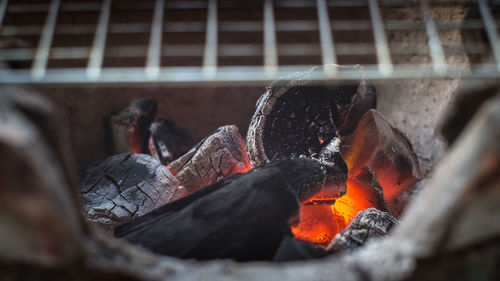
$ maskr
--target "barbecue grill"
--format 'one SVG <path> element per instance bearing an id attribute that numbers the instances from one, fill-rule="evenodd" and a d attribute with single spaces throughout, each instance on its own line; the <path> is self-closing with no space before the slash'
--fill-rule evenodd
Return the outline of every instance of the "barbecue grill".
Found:
<path id="1" fill-rule="evenodd" d="M 499 1 L 435 1 L 363 0 L 341 1 L 332 0 L 304 1 L 219 1 L 215 0 L 203 1 L 110 1 L 15 1 L 1 0 L 0 5 L 0 37 L 3 43 L 0 59 L 10 63 L 14 69 L 0 71 L 0 83 L 148 83 L 185 84 L 223 82 L 252 84 L 266 82 L 308 69 L 313 65 L 346 64 L 362 64 L 367 79 L 446 78 L 500 78 L 500 39 L 498 33 L 499 19 L 494 16 Z M 351 70 L 325 66 L 324 71 L 315 73 L 311 79 L 318 80 L 356 79 L 358 74 Z M 486 34 L 470 41 L 450 40 L 452 32 Z M 455 9 L 463 10 L 472 6 L 478 10 L 477 14 L 468 16 L 464 19 L 446 14 Z M 465 54 L 488 57 L 492 59 L 465 63 L 454 58 Z"/>

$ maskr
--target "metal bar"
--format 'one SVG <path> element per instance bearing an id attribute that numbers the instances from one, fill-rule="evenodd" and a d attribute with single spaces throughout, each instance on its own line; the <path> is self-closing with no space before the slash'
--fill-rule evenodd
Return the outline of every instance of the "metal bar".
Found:
<path id="1" fill-rule="evenodd" d="M 0 5 L 0 28 L 1 30 L 3 20 L 7 9 L 8 1 L 9 0 L 1 0 Z"/>
<path id="2" fill-rule="evenodd" d="M 148 83 L 143 68 L 106 68 L 98 78 L 94 80 L 85 75 L 85 69 L 49 69 L 43 79 L 34 81 L 28 70 L 0 70 L 0 84 L 31 83 L 104 83 L 135 84 L 140 86 L 153 85 L 157 82 L 166 82 L 165 86 L 180 85 L 191 86 L 196 83 L 216 82 L 245 83 L 258 83 L 265 86 L 270 80 L 263 66 L 231 67 L 220 66 L 218 70 L 221 74 L 209 79 L 204 75 L 202 67 L 163 67 L 155 83 Z M 443 78 L 471 78 L 500 79 L 500 72 L 496 71 L 496 64 L 484 65 L 489 67 L 472 71 L 460 64 L 455 65 L 450 64 Z M 430 66 L 417 67 L 413 65 L 399 65 L 394 65 L 394 72 L 390 79 L 401 79 L 432 78 L 436 75 Z M 359 79 L 360 72 L 350 68 L 338 70 L 338 75 L 336 79 L 328 79 L 324 73 L 320 71 L 310 72 L 312 81 L 335 82 L 339 80 Z M 388 80 L 388 78 L 381 75 L 377 65 L 363 66 L 362 74 L 369 80 Z M 277 75 L 281 77 L 293 77 L 289 75 L 309 70 L 311 66 L 296 66 L 290 67 L 284 66 L 279 68 Z"/>
<path id="3" fill-rule="evenodd" d="M 273 8 L 273 0 L 265 0 L 264 5 L 264 63 L 265 69 L 269 76 L 273 77 L 277 71 L 278 67 L 278 62 L 277 45 L 276 36 L 274 15 Z"/>
<path id="4" fill-rule="evenodd" d="M 205 48 L 204 52 L 203 65 L 204 73 L 208 78 L 212 78 L 215 76 L 217 68 L 217 41 L 218 43 L 217 34 L 217 0 L 209 0 L 208 5 L 207 25 L 206 36 Z"/>
<path id="5" fill-rule="evenodd" d="M 322 61 L 325 73 L 329 77 L 335 77 L 336 73 L 336 68 L 335 64 L 337 63 L 333 41 L 332 34 L 329 17 L 328 10 L 325 0 L 317 0 L 317 7 L 319 26 L 321 46 L 322 57 Z"/>
<path id="6" fill-rule="evenodd" d="M 377 0 L 369 0 L 369 6 L 375 40 L 377 56 L 378 61 L 379 65 L 379 70 L 383 76 L 388 76 L 392 74 L 393 67 L 390 56 L 388 44 L 387 39 Z"/>
<path id="7" fill-rule="evenodd" d="M 432 17 L 432 13 L 429 4 L 427 0 L 420 0 L 421 7 L 424 18 L 424 22 L 429 40 L 428 42 L 431 53 L 431 59 L 432 57 L 434 71 L 439 75 L 443 75 L 446 71 L 445 57 L 441 42 L 438 33 L 437 28 Z"/>
<path id="8" fill-rule="evenodd" d="M 486 31 L 491 45 L 493 54 L 497 62 L 497 67 L 500 72 L 500 40 L 496 25 L 490 9 L 486 0 L 479 0 L 479 6 L 480 12 L 484 22 Z"/>
<path id="9" fill-rule="evenodd" d="M 161 55 L 162 33 L 164 6 L 164 0 L 156 0 L 155 8 L 151 30 L 151 34 L 148 51 L 146 65 L 146 75 L 148 78 L 153 79 L 157 77 L 159 73 L 160 67 Z"/>
<path id="10" fill-rule="evenodd" d="M 49 56 L 50 47 L 52 42 L 58 11 L 60 0 L 52 0 L 50 6 L 49 10 L 44 26 L 40 40 L 37 49 L 31 71 L 32 78 L 36 80 L 43 78 L 45 73 Z"/>
<path id="11" fill-rule="evenodd" d="M 100 15 L 92 47 L 90 54 L 88 63 L 86 73 L 89 79 L 97 79 L 101 72 L 105 46 L 110 15 L 111 4 L 111 0 L 104 0 L 102 6 Z"/>

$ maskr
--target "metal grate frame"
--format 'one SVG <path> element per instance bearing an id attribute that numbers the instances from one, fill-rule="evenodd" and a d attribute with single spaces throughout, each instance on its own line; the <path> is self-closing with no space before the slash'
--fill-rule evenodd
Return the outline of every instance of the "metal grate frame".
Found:
<path id="1" fill-rule="evenodd" d="M 0 60 L 8 62 L 24 62 L 22 67 L 0 70 L 0 83 L 155 83 L 162 82 L 177 83 L 216 82 L 243 83 L 265 82 L 285 77 L 295 72 L 309 69 L 312 65 L 304 64 L 294 65 L 280 64 L 280 56 L 318 56 L 325 67 L 323 72 L 314 73 L 313 79 L 322 80 L 356 79 L 359 74 L 351 69 L 339 69 L 330 65 L 339 63 L 339 57 L 373 54 L 376 59 L 375 63 L 364 64 L 364 74 L 370 79 L 443 78 L 500 78 L 500 54 L 499 19 L 495 17 L 491 7 L 497 9 L 500 4 L 494 1 L 481 0 L 465 2 L 437 1 L 352 0 L 280 1 L 265 0 L 246 4 L 262 11 L 262 21 L 220 21 L 218 15 L 237 9 L 246 9 L 242 1 L 225 2 L 216 0 L 198 1 L 142 1 L 128 9 L 151 12 L 151 22 L 115 23 L 110 21 L 115 3 L 119 9 L 127 9 L 123 2 L 108 0 L 93 2 L 55 0 L 33 3 L 16 3 L 16 1 L 0 0 L 0 39 L 39 35 L 38 46 L 0 46 Z M 468 43 L 467 48 L 485 56 L 491 53 L 492 61 L 473 65 L 454 64 L 446 61 L 447 54 L 461 51 L 459 46 L 444 48 L 439 35 L 440 30 L 477 30 L 487 34 L 485 42 Z M 459 5 L 478 6 L 480 17 L 459 22 L 434 19 L 432 11 L 434 7 Z M 424 30 L 428 39 L 417 46 L 407 46 L 399 48 L 388 41 L 387 32 L 397 30 Z M 257 44 L 221 44 L 218 39 L 220 32 L 262 32 L 262 42 Z M 386 7 L 406 7 L 418 10 L 422 15 L 423 21 L 385 20 L 380 10 Z M 332 34 L 334 30 L 349 31 L 370 30 L 373 35 L 373 43 L 338 43 Z M 165 22 L 165 11 L 180 11 L 194 9 L 206 9 L 206 22 L 187 21 Z M 162 43 L 164 32 L 204 34 L 204 44 L 186 44 L 166 45 Z M 278 10 L 289 8 L 316 8 L 316 18 L 309 20 L 277 20 L 275 15 Z M 93 12 L 99 14 L 95 24 L 84 23 L 58 24 L 58 15 L 64 12 Z M 319 42 L 279 43 L 277 32 L 318 32 Z M 92 44 L 85 46 L 52 46 L 53 38 L 58 34 L 93 36 Z M 133 34 L 147 34 L 150 40 L 132 45 L 107 46 L 109 34 Z M 369 9 L 369 19 L 337 20 L 335 12 L 338 7 L 363 7 Z M 6 24 L 4 20 L 11 15 L 28 16 L 32 13 L 45 13 L 44 24 Z M 143 59 L 145 65 L 139 66 L 107 67 L 103 62 L 107 52 L 117 59 Z M 257 65 L 218 65 L 218 58 L 223 57 L 243 57 L 263 57 Z M 411 53 L 430 55 L 429 64 L 394 63 L 392 57 Z M 168 66 L 168 57 L 195 57 L 203 54 L 200 65 Z M 74 67 L 70 65 L 61 67 L 50 67 L 50 61 L 67 61 L 86 60 L 86 67 Z M 161 60 L 166 57 L 166 66 Z"/>

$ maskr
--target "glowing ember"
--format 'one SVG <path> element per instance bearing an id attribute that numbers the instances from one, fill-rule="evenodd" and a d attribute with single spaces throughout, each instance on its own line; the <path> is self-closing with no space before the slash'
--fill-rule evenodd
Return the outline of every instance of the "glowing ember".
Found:
<path id="1" fill-rule="evenodd" d="M 329 205 L 304 205 L 301 207 L 300 214 L 301 220 L 298 226 L 292 227 L 292 231 L 297 239 L 313 242 L 318 244 L 327 245 L 330 241 L 341 229 L 337 225 L 336 219 L 334 217 Z"/>
<path id="2" fill-rule="evenodd" d="M 131 145 L 131 149 L 134 154 L 143 153 L 142 148 L 141 138 L 135 127 L 131 127 L 133 128 L 129 128 L 128 133 L 128 137 Z"/>

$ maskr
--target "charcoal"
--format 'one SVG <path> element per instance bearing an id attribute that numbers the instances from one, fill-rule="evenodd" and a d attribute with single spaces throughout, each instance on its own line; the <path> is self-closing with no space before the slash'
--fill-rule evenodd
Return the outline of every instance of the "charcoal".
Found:
<path id="1" fill-rule="evenodd" d="M 365 113 L 357 125 L 356 130 L 347 136 L 341 137 L 341 151 L 349 169 L 349 178 L 355 178 L 361 172 L 364 166 L 370 167 L 377 175 L 383 190 L 385 200 L 389 203 L 404 191 L 414 184 L 421 176 L 420 170 L 417 158 L 410 143 L 402 133 L 387 122 L 382 115 L 375 110 L 371 109 Z"/>
<path id="2" fill-rule="evenodd" d="M 180 181 L 188 194 L 224 178 L 237 173 L 247 172 L 250 168 L 245 150 L 243 141 L 237 127 L 233 125 L 217 128 L 216 132 L 202 141 L 182 157 L 171 163 L 169 168 Z"/>
<path id="3" fill-rule="evenodd" d="M 300 211 L 300 222 L 296 225 L 291 227 L 296 239 L 303 241 L 307 241 L 322 245 L 327 246 L 334 237 L 341 229 L 338 224 L 329 204 L 324 203 L 324 201 L 319 201 L 319 203 L 315 203 L 314 201 L 309 201 L 301 206 Z"/>
<path id="4" fill-rule="evenodd" d="M 278 249 L 272 261 L 279 262 L 283 262 L 303 260 L 316 259 L 325 257 L 331 254 L 323 248 L 313 243 L 298 240 L 293 237 L 289 236 L 285 236 L 282 240 Z"/>
<path id="5" fill-rule="evenodd" d="M 363 245 L 370 240 L 383 237 L 387 235 L 392 227 L 398 223 L 397 219 L 396 219 L 387 212 L 383 212 L 373 208 L 369 208 L 358 213 L 346 228 L 341 232 L 335 236 L 328 248 L 330 250 L 337 253 L 343 251 L 351 251 L 356 249 Z"/>
<path id="6" fill-rule="evenodd" d="M 81 190 L 84 210 L 88 220 L 94 222 L 107 231 L 112 230 L 115 225 L 145 214 L 154 209 L 169 202 L 179 187 L 180 183 L 169 171 L 166 167 L 162 165 L 155 159 L 148 155 L 125 153 L 107 158 L 94 167 L 88 169 L 82 180 Z"/>
<path id="7" fill-rule="evenodd" d="M 126 153 L 128 152 L 150 154 L 148 146 L 150 133 L 149 128 L 154 119 L 157 108 L 157 101 L 153 99 L 142 99 L 138 100 L 134 100 L 129 106 L 118 113 L 105 119 L 105 124 L 107 128 L 107 135 L 111 139 L 112 153 Z"/>
<path id="8" fill-rule="evenodd" d="M 168 118 L 160 117 L 150 126 L 150 130 L 151 134 L 149 140 L 149 149 L 152 156 L 159 160 L 162 164 L 166 165 L 180 157 L 189 151 L 195 144 L 194 140 L 187 131 L 178 127 L 172 119 Z"/>
<path id="9" fill-rule="evenodd" d="M 370 108 L 374 108 L 376 104 L 375 89 L 362 79 L 355 83 L 327 86 L 313 84 L 301 77 L 299 79 L 289 82 L 279 82 L 269 87 L 257 102 L 256 109 L 251 121 L 247 136 L 247 149 L 252 167 L 258 166 L 266 161 L 302 155 L 310 157 L 320 152 L 334 138 L 339 136 L 339 130 L 348 132 L 353 129 L 364 112 Z"/>
<path id="10" fill-rule="evenodd" d="M 271 260 L 284 236 L 292 236 L 289 225 L 297 221 L 300 201 L 308 200 L 314 193 L 320 190 L 325 180 L 325 172 L 320 163 L 314 159 L 297 158 L 288 160 L 277 161 L 253 170 L 247 173 L 235 175 L 204 188 L 185 197 L 159 208 L 144 216 L 133 220 L 117 228 L 115 232 L 116 236 L 160 254 L 176 256 L 182 258 L 210 259 L 229 258 L 241 261 L 258 260 Z"/>

